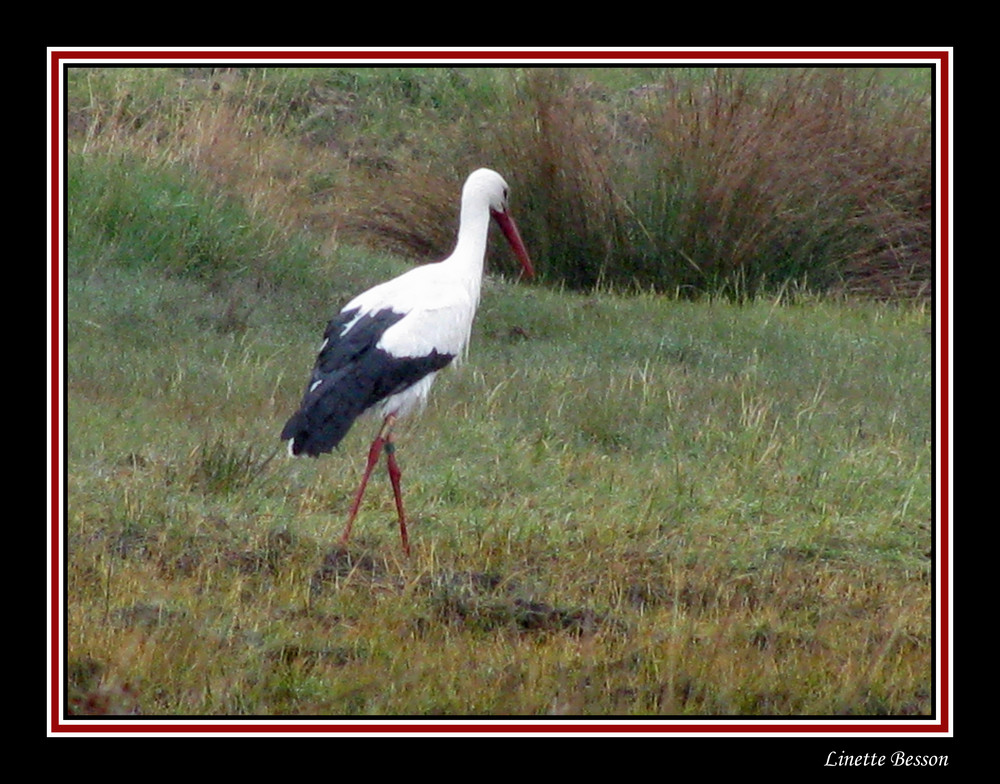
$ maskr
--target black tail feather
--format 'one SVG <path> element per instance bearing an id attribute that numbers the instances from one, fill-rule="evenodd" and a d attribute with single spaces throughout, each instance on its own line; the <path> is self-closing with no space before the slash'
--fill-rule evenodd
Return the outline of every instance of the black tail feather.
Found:
<path id="1" fill-rule="evenodd" d="M 288 421 L 281 432 L 281 440 L 291 440 L 291 451 L 293 455 L 307 455 L 313 457 L 330 452 L 337 446 L 347 433 L 355 420 L 364 410 L 351 405 L 340 396 L 328 393 L 316 399 L 303 401 L 303 405 Z"/>

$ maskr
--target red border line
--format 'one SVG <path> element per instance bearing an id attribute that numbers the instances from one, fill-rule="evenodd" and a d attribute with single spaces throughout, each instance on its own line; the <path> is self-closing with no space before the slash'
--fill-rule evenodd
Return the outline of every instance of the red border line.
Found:
<path id="1" fill-rule="evenodd" d="M 163 60 L 291 59 L 296 60 L 445 60 L 459 59 L 538 60 L 603 60 L 608 59 L 675 60 L 853 60 L 864 59 L 933 60 L 946 61 L 949 53 L 935 50 L 818 51 L 794 50 L 768 52 L 731 50 L 719 51 L 682 50 L 675 51 L 581 50 L 463 50 L 407 51 L 353 50 L 340 51 L 334 50 L 276 50 L 272 51 L 219 49 L 206 51 L 132 50 L 110 51 L 106 50 L 52 51 L 53 62 L 64 60 L 116 60 L 120 59 Z"/>
<path id="2" fill-rule="evenodd" d="M 60 554 L 62 539 L 60 534 L 61 466 L 59 443 L 60 438 L 61 380 L 59 363 L 62 346 L 60 311 L 60 274 L 62 249 L 60 245 L 60 208 L 61 198 L 60 175 L 62 148 L 60 142 L 60 63 L 54 54 L 51 60 L 51 105 L 50 208 L 51 298 L 50 302 L 51 356 L 50 362 L 51 382 L 50 386 L 51 404 L 50 476 L 52 500 L 50 542 L 50 566 L 51 572 L 50 599 L 52 610 L 50 664 L 52 668 L 51 703 L 53 730 L 59 729 L 59 673 L 61 629 L 60 624 L 62 600 L 60 578 Z"/>
<path id="3" fill-rule="evenodd" d="M 950 304 L 950 251 L 951 229 L 949 221 L 950 209 L 950 147 L 951 143 L 950 114 L 951 99 L 950 88 L 950 61 L 946 52 L 940 59 L 939 151 L 940 179 L 938 190 L 940 223 L 939 250 L 940 290 L 937 295 L 941 306 L 940 341 L 940 396 L 938 413 L 941 433 L 938 451 L 941 466 L 939 529 L 941 543 L 939 565 L 941 587 L 938 598 L 941 616 L 940 676 L 941 694 L 940 714 L 943 727 L 947 731 L 950 726 L 951 666 L 950 567 L 950 455 L 950 352 L 949 348 L 951 311 Z"/>
<path id="4" fill-rule="evenodd" d="M 596 733 L 619 734 L 738 734 L 742 733 L 760 735 L 771 733 L 822 734 L 866 733 L 883 734 L 914 734 L 915 728 L 904 725 L 881 725 L 873 727 L 861 725 L 818 725 L 807 727 L 792 724 L 774 725 L 721 725 L 715 726 L 696 724 L 675 725 L 661 724 L 539 724 L 489 724 L 490 719 L 483 719 L 483 724 L 442 724 L 438 723 L 392 724 L 263 724 L 259 723 L 237 724 L 210 724 L 207 717 L 204 724 L 131 724 L 123 726 L 85 724 L 78 727 L 66 724 L 58 725 L 58 731 L 77 733 L 121 733 L 125 734 L 172 733 L 290 733 L 330 734 L 343 733 L 372 734 L 492 733 L 555 734 L 565 733 L 582 734 Z"/>
<path id="5" fill-rule="evenodd" d="M 949 440 L 950 436 L 949 405 L 950 236 L 950 51 L 943 50 L 809 51 L 595 50 L 473 50 L 397 51 L 365 50 L 295 51 L 221 50 L 201 51 L 115 50 L 50 50 L 51 130 L 51 352 L 51 543 L 51 681 L 50 726 L 51 733 L 125 733 L 295 733 L 424 734 L 433 733 L 510 734 L 598 733 L 619 734 L 736 734 L 759 735 L 786 733 L 801 735 L 846 734 L 940 734 L 950 732 L 951 664 L 949 474 L 950 470 Z M 62 403 L 60 364 L 62 341 L 60 312 L 61 216 L 62 119 L 60 109 L 61 70 L 64 60 L 151 60 L 444 60 L 467 59 L 523 60 L 845 60 L 934 60 L 940 65 L 939 188 L 940 233 L 938 242 L 940 323 L 940 474 L 939 503 L 940 561 L 940 697 L 937 722 L 914 724 L 837 723 L 803 724 L 762 720 L 755 724 L 670 724 L 668 719 L 636 716 L 633 723 L 490 723 L 505 720 L 485 718 L 478 722 L 449 724 L 417 722 L 324 724 L 322 718 L 294 719 L 282 724 L 263 724 L 249 718 L 246 723 L 211 723 L 166 723 L 92 724 L 61 721 L 60 675 L 62 587 L 60 578 L 61 514 L 60 407 Z"/>

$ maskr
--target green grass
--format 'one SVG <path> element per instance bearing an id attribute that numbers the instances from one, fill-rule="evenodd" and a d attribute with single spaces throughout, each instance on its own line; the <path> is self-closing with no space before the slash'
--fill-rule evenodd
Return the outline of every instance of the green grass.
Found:
<path id="1" fill-rule="evenodd" d="M 450 240 L 456 171 L 478 156 L 459 107 L 510 95 L 536 74 L 490 69 L 252 69 L 221 75 L 218 91 L 200 74 L 167 69 L 82 70 L 71 75 L 67 279 L 67 683 L 70 712 L 78 715 L 241 716 L 485 716 L 928 715 L 932 710 L 932 442 L 930 308 L 922 298 L 881 301 L 817 295 L 799 280 L 768 287 L 735 277 L 695 300 L 682 288 L 617 279 L 579 291 L 550 274 L 534 285 L 487 279 L 467 365 L 441 374 L 425 414 L 397 428 L 413 556 L 401 553 L 391 489 L 381 468 L 372 480 L 347 553 L 335 549 L 376 423 L 359 421 L 336 453 L 319 460 L 287 459 L 277 434 L 297 404 L 326 321 L 352 294 L 407 268 L 408 261 L 364 249 L 359 240 L 393 236 L 431 256 Z M 531 216 L 544 195 L 530 166 L 515 196 L 524 236 L 543 271 L 553 244 L 575 241 L 562 216 Z M 664 77 L 658 69 L 598 72 L 612 91 Z M 359 188 L 391 182 L 400 203 L 389 210 Z M 502 272 L 508 259 L 495 251 L 488 268 Z"/>
<path id="2" fill-rule="evenodd" d="M 674 302 L 657 296 L 571 295 L 494 280 L 486 290 L 468 365 L 441 377 L 425 415 L 399 429 L 414 554 L 402 558 L 388 481 L 378 472 L 363 505 L 349 559 L 333 552 L 375 423 L 359 422 L 335 455 L 315 461 L 274 456 L 280 425 L 296 404 L 324 317 L 339 303 L 299 308 L 279 292 L 260 297 L 241 331 L 219 329 L 229 306 L 204 283 L 113 267 L 89 276 L 69 275 L 69 429 L 68 619 L 72 706 L 75 710 L 173 715 L 927 714 L 930 710 L 930 367 L 923 308 L 819 302 L 795 305 Z M 372 281 L 396 265 L 373 259 Z"/>

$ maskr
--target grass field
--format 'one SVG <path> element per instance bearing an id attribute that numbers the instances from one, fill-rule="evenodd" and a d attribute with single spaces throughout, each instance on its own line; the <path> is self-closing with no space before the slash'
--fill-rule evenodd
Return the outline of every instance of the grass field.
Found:
<path id="1" fill-rule="evenodd" d="M 272 457 L 281 423 L 295 405 L 325 313 L 263 298 L 238 331 L 227 327 L 231 307 L 204 288 L 125 272 L 71 281 L 69 323 L 69 645 L 74 701 L 144 714 L 772 714 L 922 714 L 930 711 L 931 373 L 926 313 L 921 308 L 815 302 L 791 307 L 672 302 L 655 296 L 571 295 L 494 281 L 487 289 L 468 365 L 442 377 L 426 414 L 400 431 L 405 490 L 413 519 L 413 558 L 401 558 L 389 484 L 379 475 L 364 505 L 350 557 L 331 557 L 374 423 L 358 425 L 335 455 L 316 461 Z"/>
<path id="2" fill-rule="evenodd" d="M 407 261 L 296 228 L 285 212 L 248 196 L 248 183 L 202 189 L 206 174 L 174 160 L 135 164 L 136 146 L 117 139 L 111 157 L 92 134 L 70 159 L 70 245 L 67 263 L 67 659 L 69 711 L 77 715 L 241 716 L 926 716 L 932 712 L 932 357 L 930 304 L 921 299 L 890 302 L 819 295 L 791 285 L 753 296 L 684 298 L 597 286 L 584 291 L 488 278 L 467 364 L 441 374 L 426 412 L 397 430 L 414 555 L 402 556 L 388 479 L 375 474 L 348 553 L 335 549 L 375 422 L 360 421 L 335 454 L 316 461 L 287 459 L 277 435 L 298 401 L 326 321 L 352 294 L 407 268 Z M 277 153 L 258 138 L 255 161 L 270 161 Z M 292 189 L 283 209 L 294 210 L 300 193 Z"/>

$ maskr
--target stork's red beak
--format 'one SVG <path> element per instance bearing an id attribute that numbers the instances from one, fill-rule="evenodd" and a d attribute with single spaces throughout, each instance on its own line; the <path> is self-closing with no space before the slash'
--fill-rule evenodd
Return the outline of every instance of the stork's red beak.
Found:
<path id="1" fill-rule="evenodd" d="M 491 210 L 492 216 L 500 226 L 508 241 L 521 263 L 525 276 L 531 279 L 534 275 L 534 270 L 530 258 L 521 238 L 516 224 L 511 216 L 506 212 Z"/>

